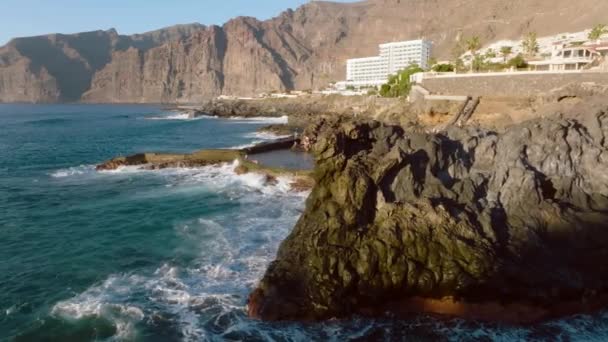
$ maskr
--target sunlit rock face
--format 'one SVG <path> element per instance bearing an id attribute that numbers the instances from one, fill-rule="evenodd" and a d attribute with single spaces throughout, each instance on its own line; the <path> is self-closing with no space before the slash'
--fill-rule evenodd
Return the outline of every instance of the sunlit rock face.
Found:
<path id="1" fill-rule="evenodd" d="M 451 128 L 443 135 L 408 132 L 397 126 L 388 126 L 375 122 L 324 122 L 308 130 L 306 139 L 311 142 L 318 159 L 316 182 L 304 213 L 250 298 L 250 315 L 268 320 L 321 319 L 359 314 L 434 312 L 473 318 L 502 319 L 519 322 L 596 309 L 604 302 L 608 275 L 608 267 L 599 261 L 608 257 L 608 141 L 608 117 L 606 108 L 596 108 L 581 115 L 534 120 L 508 128 L 500 134 L 478 129 Z"/>

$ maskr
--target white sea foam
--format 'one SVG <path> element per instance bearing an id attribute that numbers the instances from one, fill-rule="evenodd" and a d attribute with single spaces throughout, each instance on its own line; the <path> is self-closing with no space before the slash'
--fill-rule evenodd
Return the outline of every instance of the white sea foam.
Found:
<path id="1" fill-rule="evenodd" d="M 106 170 L 96 171 L 96 165 L 82 165 L 79 166 L 62 169 L 57 170 L 49 174 L 51 178 L 63 179 L 61 178 L 82 177 L 87 177 L 99 175 L 110 175 L 131 174 L 147 172 L 152 172 L 145 169 L 145 165 L 133 166 L 121 166 L 114 170 Z"/>
<path id="2" fill-rule="evenodd" d="M 11 315 L 16 312 L 18 308 L 17 305 L 14 305 L 5 310 L 6 317 L 7 316 Z"/>
<path id="3" fill-rule="evenodd" d="M 252 132 L 254 133 L 249 133 L 244 136 L 247 138 L 254 139 L 252 142 L 245 144 L 230 147 L 230 149 L 240 149 L 249 148 L 257 145 L 258 144 L 279 139 L 291 137 L 291 135 L 278 135 L 274 133 L 270 132 Z"/>
<path id="4" fill-rule="evenodd" d="M 166 120 L 189 121 L 198 120 L 206 118 L 210 118 L 212 117 L 204 116 L 198 116 L 194 117 L 192 116 L 188 113 L 176 112 L 177 113 L 172 113 L 167 115 L 161 116 L 151 116 L 144 118 L 147 120 Z"/>
<path id="5" fill-rule="evenodd" d="M 266 142 L 263 140 L 255 140 L 250 143 L 234 146 L 233 146 L 228 149 L 239 150 L 252 147 L 263 142 Z"/>
<path id="6" fill-rule="evenodd" d="M 288 116 L 283 116 L 279 117 L 231 117 L 227 119 L 229 120 L 242 123 L 263 124 L 287 124 L 288 122 Z"/>
<path id="7" fill-rule="evenodd" d="M 142 309 L 136 305 L 128 303 L 128 299 L 131 294 L 131 290 L 144 280 L 138 276 L 129 276 L 123 277 L 111 276 L 101 284 L 90 288 L 84 292 L 69 300 L 58 302 L 52 309 L 51 314 L 55 316 L 68 320 L 77 320 L 90 317 L 103 318 L 113 323 L 117 331 L 115 337 L 121 340 L 126 339 L 134 339 L 137 334 L 135 327 L 136 324 L 144 319 L 144 313 Z"/>
<path id="8" fill-rule="evenodd" d="M 197 191 L 203 189 L 221 194 L 237 194 L 241 197 L 252 191 L 261 194 L 268 195 L 289 194 L 299 198 L 306 195 L 306 193 L 297 194 L 295 193 L 291 194 L 290 184 L 293 179 L 289 176 L 280 176 L 276 178 L 277 182 L 268 182 L 267 176 L 263 174 L 253 172 L 241 175 L 237 175 L 234 170 L 239 164 L 238 159 L 233 162 L 201 167 L 187 168 L 168 168 L 160 170 L 150 170 L 136 166 L 131 166 L 121 167 L 116 170 L 106 171 L 102 173 L 119 175 L 122 174 L 147 174 L 154 175 L 165 178 L 167 184 L 167 188 L 171 188 L 173 192 L 188 191 Z"/>
<path id="9" fill-rule="evenodd" d="M 251 138 L 258 139 L 262 141 L 273 140 L 288 138 L 292 136 L 293 135 L 280 135 L 270 132 L 254 132 L 246 135 L 246 137 Z"/>
<path id="10" fill-rule="evenodd" d="M 234 117 L 227 117 L 226 120 L 230 122 L 246 123 L 257 124 L 288 124 L 288 116 L 276 117 L 266 117 L 262 116 L 256 117 L 240 117 L 236 116 Z M 222 119 L 221 117 L 208 115 L 201 115 L 193 116 L 188 113 L 178 112 L 165 115 L 157 116 L 149 116 L 144 118 L 147 120 L 177 120 L 188 121 L 204 119 Z"/>
<path id="11" fill-rule="evenodd" d="M 67 168 L 58 170 L 50 174 L 51 177 L 56 178 L 64 178 L 68 177 L 81 175 L 88 174 L 95 172 L 95 165 L 79 165 L 81 166 Z"/>
<path id="12" fill-rule="evenodd" d="M 169 321 L 174 329 L 179 330 L 183 340 L 222 339 L 222 333 L 257 330 L 259 323 L 246 319 L 245 313 L 246 295 L 261 277 L 269 263 L 274 257 L 279 244 L 291 229 L 299 216 L 306 195 L 289 191 L 289 178 L 280 176 L 276 184 L 268 184 L 264 175 L 253 173 L 242 175 L 234 173 L 236 162 L 198 168 L 178 168 L 153 171 L 128 169 L 119 171 L 116 176 L 126 172 L 157 175 L 164 178 L 169 188 L 161 187 L 158 191 L 174 195 L 182 191 L 211 191 L 238 205 L 240 209 L 227 212 L 215 213 L 192 219 L 174 222 L 175 235 L 187 245 L 196 245 L 194 262 L 179 265 L 166 263 L 151 271 L 141 270 L 133 274 L 116 274 L 70 299 L 57 303 L 51 312 L 54 316 L 69 320 L 76 320 L 88 317 L 100 317 L 113 323 L 118 331 L 117 339 L 130 339 L 138 334 L 137 326 L 161 315 L 163 320 Z"/>
<path id="13" fill-rule="evenodd" d="M 153 170 L 148 170 L 146 169 L 146 165 L 129 165 L 125 166 L 120 166 L 115 169 L 111 170 L 105 170 L 97 171 L 101 174 L 111 175 L 114 174 L 131 174 L 136 173 L 153 172 Z"/>

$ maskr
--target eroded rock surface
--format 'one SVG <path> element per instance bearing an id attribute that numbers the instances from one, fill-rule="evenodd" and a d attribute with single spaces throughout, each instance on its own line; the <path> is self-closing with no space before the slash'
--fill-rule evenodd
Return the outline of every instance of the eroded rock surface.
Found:
<path id="1" fill-rule="evenodd" d="M 512 126 L 500 134 L 478 129 L 451 127 L 442 135 L 406 132 L 401 127 L 384 125 L 377 122 L 324 122 L 309 130 L 302 142 L 308 142 L 318 157 L 314 188 L 308 201 L 306 210 L 249 300 L 249 315 L 269 320 L 322 319 L 360 314 L 431 312 L 485 319 L 503 319 L 516 322 L 532 321 L 559 315 L 596 309 L 605 302 L 608 282 L 608 267 L 605 262 L 608 256 L 608 108 L 597 107 L 571 116 L 557 115 Z"/>

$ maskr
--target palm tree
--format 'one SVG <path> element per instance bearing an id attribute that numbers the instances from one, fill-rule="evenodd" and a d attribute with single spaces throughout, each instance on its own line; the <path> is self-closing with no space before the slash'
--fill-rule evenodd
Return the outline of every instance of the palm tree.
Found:
<path id="1" fill-rule="evenodd" d="M 597 24 L 591 31 L 588 36 L 589 41 L 590 40 L 596 40 L 600 39 L 603 35 L 608 33 L 608 27 L 604 24 Z"/>
<path id="2" fill-rule="evenodd" d="M 529 32 L 525 37 L 522 43 L 522 46 L 525 53 L 529 56 L 534 56 L 539 50 L 539 45 L 537 39 L 537 34 L 534 32 Z"/>
<path id="3" fill-rule="evenodd" d="M 507 62 L 507 58 L 512 54 L 512 47 L 510 46 L 503 46 L 500 48 L 500 52 L 503 57 L 505 63 Z"/>
<path id="4" fill-rule="evenodd" d="M 476 55 L 477 57 L 477 52 L 481 47 L 481 41 L 479 37 L 478 36 L 475 36 L 471 37 L 465 41 L 465 47 L 467 51 L 471 53 L 472 57 L 470 70 L 472 73 L 473 69 L 473 60 L 474 62 Z"/>

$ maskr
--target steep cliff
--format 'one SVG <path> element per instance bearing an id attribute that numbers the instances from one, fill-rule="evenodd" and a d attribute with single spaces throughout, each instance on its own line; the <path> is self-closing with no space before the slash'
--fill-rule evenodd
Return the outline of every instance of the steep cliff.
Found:
<path id="1" fill-rule="evenodd" d="M 107 67 L 118 64 L 122 66 L 115 75 L 121 80 L 115 86 L 114 92 L 120 94 L 120 100 L 112 101 L 106 98 L 100 97 L 99 102 L 138 102 L 135 76 L 140 70 L 134 70 L 135 65 L 125 63 L 125 57 L 130 63 L 134 60 L 133 56 L 144 53 L 155 46 L 161 46 L 168 42 L 189 38 L 205 27 L 198 24 L 178 26 L 133 36 L 121 36 L 114 30 L 89 32 L 70 35 L 56 34 L 43 36 L 14 39 L 0 50 L 0 101 L 5 102 L 71 102 L 83 100 L 83 96 L 94 84 L 98 74 L 102 74 Z"/>
<path id="2" fill-rule="evenodd" d="M 72 35 L 54 35 L 15 39 L 0 50 L 0 101 L 54 102 L 59 101 L 120 102 L 197 102 L 218 94 L 249 95 L 269 90 L 306 89 L 324 86 L 329 82 L 344 79 L 345 59 L 377 54 L 377 44 L 384 42 L 425 37 L 435 41 L 435 57 L 447 58 L 457 38 L 463 35 L 479 34 L 487 42 L 504 38 L 516 38 L 529 31 L 536 31 L 540 35 L 584 29 L 603 21 L 608 13 L 608 3 L 591 0 L 570 1 L 520 0 L 507 2 L 495 0 L 481 2 L 474 0 L 368 0 L 354 3 L 311 2 L 295 10 L 288 10 L 273 19 L 262 21 L 251 18 L 237 18 L 220 27 L 207 27 L 197 24 L 183 25 L 131 36 L 118 35 L 114 30 L 90 32 Z"/>

